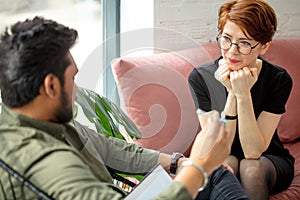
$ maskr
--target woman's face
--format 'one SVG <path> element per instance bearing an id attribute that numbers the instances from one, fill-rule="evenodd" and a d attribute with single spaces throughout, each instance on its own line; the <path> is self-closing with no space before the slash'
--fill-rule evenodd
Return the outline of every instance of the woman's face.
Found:
<path id="1" fill-rule="evenodd" d="M 254 48 L 252 49 L 250 53 L 246 55 L 241 54 L 238 49 L 238 46 L 233 44 L 231 46 L 228 50 L 220 50 L 222 51 L 222 55 L 228 66 L 230 70 L 235 71 L 242 69 L 244 67 L 256 67 L 256 61 L 258 56 L 264 54 L 268 48 L 269 44 L 270 43 L 266 44 L 263 45 L 251 38 L 249 38 L 245 35 L 240 27 L 234 23 L 228 20 L 225 25 L 222 34 L 220 35 L 224 37 L 230 39 L 232 43 L 238 44 L 239 42 L 245 44 L 245 42 L 247 42 L 253 47 L 257 44 L 259 44 Z"/>

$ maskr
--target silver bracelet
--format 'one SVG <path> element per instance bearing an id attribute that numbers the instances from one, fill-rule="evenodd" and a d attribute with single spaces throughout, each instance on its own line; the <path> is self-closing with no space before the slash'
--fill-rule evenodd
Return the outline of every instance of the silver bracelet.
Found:
<path id="1" fill-rule="evenodd" d="M 183 162 L 177 171 L 178 172 L 184 167 L 188 166 L 192 166 L 199 170 L 201 173 L 203 177 L 203 184 L 198 190 L 199 192 L 203 190 L 206 186 L 208 182 L 208 176 L 206 172 L 202 166 L 201 166 L 197 163 L 190 160 L 187 160 Z"/>

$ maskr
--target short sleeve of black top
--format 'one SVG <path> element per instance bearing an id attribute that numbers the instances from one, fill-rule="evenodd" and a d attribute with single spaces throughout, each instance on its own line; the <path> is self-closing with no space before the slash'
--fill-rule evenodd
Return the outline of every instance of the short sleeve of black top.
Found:
<path id="1" fill-rule="evenodd" d="M 263 110 L 264 111 L 276 114 L 283 114 L 285 111 L 285 106 L 292 88 L 292 79 L 285 69 L 269 63 L 262 59 L 263 62 L 261 71 L 259 75 L 258 79 L 252 88 L 251 93 L 255 115 L 257 119 L 259 115 Z M 189 83 L 191 91 L 196 107 L 206 111 L 217 110 L 220 112 L 224 109 L 227 94 L 226 89 L 223 85 L 214 78 L 214 74 L 217 69 L 219 59 L 205 65 L 199 66 L 192 71 L 189 76 Z M 276 128 L 274 135 L 268 148 L 263 154 L 268 154 L 286 156 L 293 161 L 293 158 L 283 146 L 278 136 Z M 236 134 L 232 147 L 231 154 L 234 155 L 240 159 L 244 158 L 243 152 L 239 141 L 238 132 L 238 128 Z M 250 130 L 248 134 L 252 134 Z"/>

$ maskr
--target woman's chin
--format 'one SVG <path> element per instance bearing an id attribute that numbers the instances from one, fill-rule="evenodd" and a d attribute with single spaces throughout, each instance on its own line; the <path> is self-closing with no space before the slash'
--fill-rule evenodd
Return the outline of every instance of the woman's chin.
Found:
<path id="1" fill-rule="evenodd" d="M 229 66 L 229 70 L 232 71 L 237 71 L 241 69 L 241 67 Z"/>

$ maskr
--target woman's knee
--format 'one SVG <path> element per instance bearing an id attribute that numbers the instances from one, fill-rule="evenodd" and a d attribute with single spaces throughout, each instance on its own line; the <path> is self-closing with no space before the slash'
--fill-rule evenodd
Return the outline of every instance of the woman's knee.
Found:
<path id="1" fill-rule="evenodd" d="M 250 179 L 256 179 L 256 180 L 260 179 L 266 175 L 265 170 L 263 164 L 259 161 L 261 160 L 255 160 L 243 159 L 242 161 L 241 159 L 239 171 L 240 177 L 241 179 L 245 178 L 249 180 Z"/>
<path id="2" fill-rule="evenodd" d="M 239 163 L 238 159 L 234 156 L 231 155 L 225 159 L 224 163 L 230 166 L 231 169 L 229 169 L 230 171 L 236 175 L 237 175 L 239 164 Z"/>

